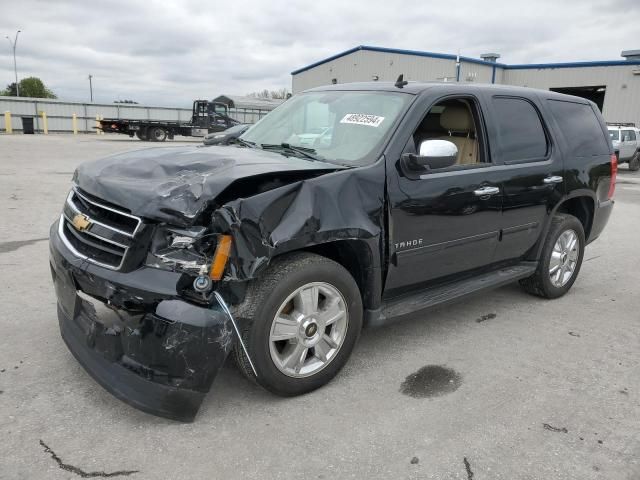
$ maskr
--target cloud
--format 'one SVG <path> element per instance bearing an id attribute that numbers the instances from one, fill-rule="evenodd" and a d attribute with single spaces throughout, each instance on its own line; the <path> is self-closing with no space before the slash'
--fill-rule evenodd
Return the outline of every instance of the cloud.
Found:
<path id="1" fill-rule="evenodd" d="M 503 0 L 444 2 L 411 2 L 407 4 L 375 0 L 307 2 L 289 0 L 214 2 L 197 0 L 179 1 L 162 0 L 91 2 L 71 0 L 42 1 L 23 0 L 4 4 L 0 21 L 0 34 L 13 36 L 16 29 L 22 29 L 17 48 L 19 77 L 38 76 L 63 99 L 88 100 L 88 75 L 93 74 L 95 100 L 110 102 L 117 99 L 131 99 L 145 103 L 188 107 L 194 98 L 212 98 L 220 94 L 244 94 L 255 90 L 291 87 L 290 71 L 361 44 L 461 54 L 475 57 L 487 51 L 499 52 L 505 63 L 546 62 L 619 58 L 620 51 L 639 47 L 633 44 L 637 28 L 631 11 L 638 11 L 640 3 L 635 0 L 560 2 L 548 0 L 522 2 Z M 13 62 L 9 42 L 0 43 L 0 88 L 13 80 Z"/>

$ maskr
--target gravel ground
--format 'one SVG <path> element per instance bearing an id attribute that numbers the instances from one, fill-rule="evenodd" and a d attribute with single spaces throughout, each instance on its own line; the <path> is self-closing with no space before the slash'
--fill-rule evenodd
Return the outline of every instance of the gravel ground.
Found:
<path id="1" fill-rule="evenodd" d="M 48 269 L 48 227 L 58 217 L 75 166 L 81 161 L 148 145 L 125 137 L 89 135 L 0 136 L 0 187 L 2 218 L 0 229 L 0 472 L 1 479 L 56 479 L 109 476 L 135 479 L 182 478 L 329 479 L 335 478 L 398 479 L 640 479 L 640 302 L 639 298 L 640 176 L 621 167 L 615 211 L 602 237 L 588 247 L 580 277 L 569 294 L 553 302 L 530 297 L 514 285 L 376 330 L 365 330 L 347 367 L 327 387 L 298 398 L 280 399 L 247 382 L 230 366 L 222 369 L 194 424 L 180 424 L 141 413 L 110 396 L 87 375 L 64 346 L 58 332 L 54 294 Z M 175 141 L 159 147 L 186 143 Z"/>

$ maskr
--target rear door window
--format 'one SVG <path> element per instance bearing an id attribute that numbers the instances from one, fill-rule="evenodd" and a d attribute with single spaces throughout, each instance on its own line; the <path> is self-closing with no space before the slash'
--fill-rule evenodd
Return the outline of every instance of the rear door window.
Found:
<path id="1" fill-rule="evenodd" d="M 608 130 L 611 140 L 615 141 L 619 141 L 620 139 L 619 130 Z"/>
<path id="2" fill-rule="evenodd" d="M 552 112 L 571 150 L 571 154 L 579 157 L 599 155 L 605 155 L 609 153 L 609 143 L 605 136 L 599 121 L 590 105 L 579 103 L 557 100 L 549 100 L 549 104 Z"/>
<path id="3" fill-rule="evenodd" d="M 496 125 L 498 132 L 498 140 L 504 161 L 509 163 L 513 162 L 541 160 L 546 158 L 549 148 L 547 137 L 537 110 L 529 101 L 523 98 L 495 96 L 492 101 L 496 119 Z"/>

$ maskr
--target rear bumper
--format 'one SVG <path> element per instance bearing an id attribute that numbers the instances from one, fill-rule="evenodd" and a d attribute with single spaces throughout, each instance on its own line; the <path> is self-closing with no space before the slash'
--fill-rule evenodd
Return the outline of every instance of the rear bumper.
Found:
<path id="1" fill-rule="evenodd" d="M 230 320 L 222 310 L 194 305 L 181 299 L 178 290 L 182 274 L 149 268 L 142 268 L 130 273 L 121 273 L 96 266 L 72 255 L 58 235 L 57 222 L 50 232 L 50 262 L 58 303 L 57 309 L 61 335 L 73 355 L 91 376 L 114 396 L 139 409 L 152 414 L 180 421 L 193 421 L 202 401 L 235 341 L 234 330 Z"/>

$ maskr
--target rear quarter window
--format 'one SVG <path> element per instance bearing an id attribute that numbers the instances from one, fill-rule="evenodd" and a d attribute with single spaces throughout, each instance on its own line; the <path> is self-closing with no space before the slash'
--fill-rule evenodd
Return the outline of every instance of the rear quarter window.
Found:
<path id="1" fill-rule="evenodd" d="M 536 108 L 525 98 L 494 96 L 492 100 L 494 110 L 496 114 L 496 120 L 498 132 L 498 141 L 505 161 L 509 162 L 532 161 L 546 158 L 548 150 L 548 144 L 545 131 Z"/>
<path id="2" fill-rule="evenodd" d="M 599 155 L 606 155 L 610 153 L 609 142 L 603 131 L 599 120 L 590 105 L 566 101 L 554 100 L 549 100 L 550 108 L 554 116 L 573 155 L 580 157 Z"/>

